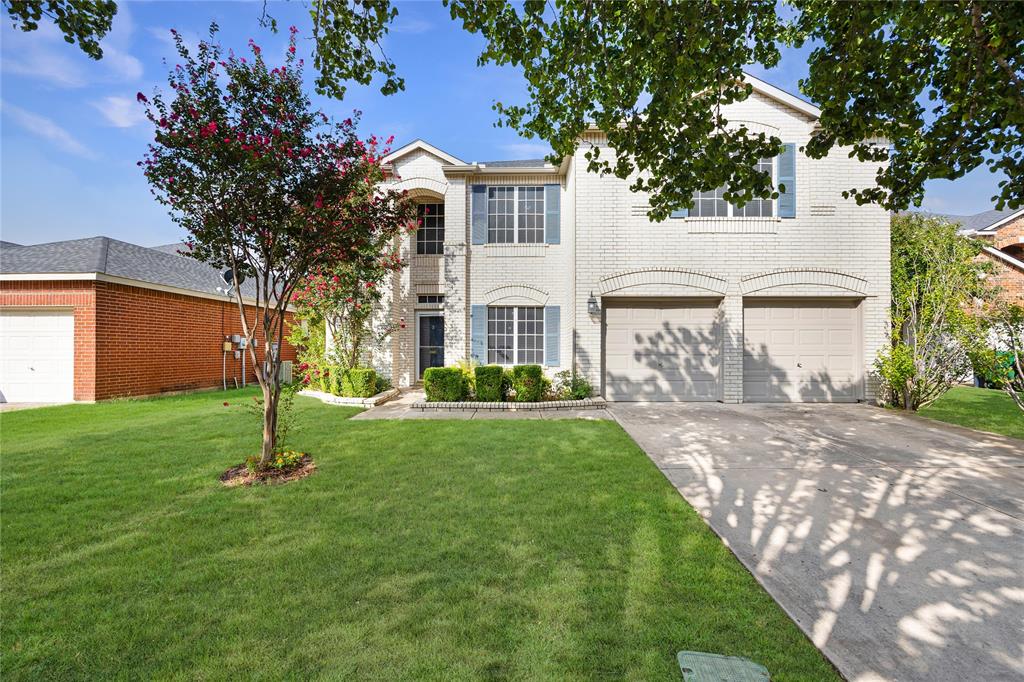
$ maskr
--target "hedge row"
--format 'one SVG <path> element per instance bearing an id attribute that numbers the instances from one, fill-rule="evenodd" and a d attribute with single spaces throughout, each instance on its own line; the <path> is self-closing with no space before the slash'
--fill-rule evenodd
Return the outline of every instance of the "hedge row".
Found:
<path id="1" fill-rule="evenodd" d="M 540 402 L 550 395 L 551 384 L 539 364 L 513 366 L 510 370 L 497 365 L 487 365 L 474 367 L 471 375 L 460 367 L 447 367 L 429 368 L 424 373 L 424 385 L 427 402 L 455 402 L 473 399 L 484 402 L 503 402 L 511 400 L 517 402 Z M 589 397 L 589 393 L 579 397 Z M 475 395 L 472 389 L 475 383 Z"/>
<path id="2" fill-rule="evenodd" d="M 344 397 L 368 398 L 377 394 L 383 383 L 373 368 L 360 368 L 346 369 L 340 366 L 333 365 L 323 367 L 319 378 L 321 391 Z"/>

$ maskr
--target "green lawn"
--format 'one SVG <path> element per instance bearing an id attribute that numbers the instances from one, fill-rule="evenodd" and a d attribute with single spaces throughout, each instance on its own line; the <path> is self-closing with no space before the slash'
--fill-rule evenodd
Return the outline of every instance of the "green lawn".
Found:
<path id="1" fill-rule="evenodd" d="M 1011 398 L 1002 391 L 958 386 L 951 389 L 931 405 L 918 413 L 923 416 L 942 421 L 972 428 L 1024 439 L 1024 414 L 1013 402 Z"/>
<path id="2" fill-rule="evenodd" d="M 225 489 L 217 476 L 257 447 L 254 419 L 234 404 L 250 394 L 233 393 L 36 409 L 2 415 L 2 616 L 2 668 L 5 680 L 74 678 L 205 679 L 681 679 L 673 657 L 682 648 L 747 656 L 769 667 L 775 680 L 838 680 L 832 668 L 616 424 L 607 421 L 347 421 L 354 411 L 300 398 L 294 446 L 314 454 L 320 470 L 308 479 L 277 487 Z"/>

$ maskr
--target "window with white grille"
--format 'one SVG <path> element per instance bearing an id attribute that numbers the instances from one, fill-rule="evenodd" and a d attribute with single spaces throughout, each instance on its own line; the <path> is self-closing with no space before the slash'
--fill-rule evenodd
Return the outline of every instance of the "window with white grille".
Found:
<path id="1" fill-rule="evenodd" d="M 434 255 L 443 254 L 444 234 L 444 203 L 433 203 L 431 204 L 419 204 L 417 208 L 418 222 L 419 227 L 416 234 L 417 254 L 426 255 Z"/>
<path id="2" fill-rule="evenodd" d="M 542 364 L 544 359 L 544 307 L 508 306 L 492 306 L 487 308 L 487 360 L 489 364 L 511 365 L 516 364 Z"/>
<path id="3" fill-rule="evenodd" d="M 488 188 L 487 216 L 488 224 L 488 243 L 543 243 L 545 238 L 545 188 L 541 186 L 493 186 Z"/>

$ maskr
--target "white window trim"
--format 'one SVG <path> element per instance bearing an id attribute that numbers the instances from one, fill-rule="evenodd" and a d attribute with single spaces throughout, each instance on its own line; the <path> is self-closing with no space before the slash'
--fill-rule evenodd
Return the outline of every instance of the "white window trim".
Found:
<path id="1" fill-rule="evenodd" d="M 546 358 L 546 336 L 547 332 L 544 306 L 532 305 L 486 305 L 487 312 L 493 308 L 506 308 L 513 309 L 512 358 L 512 363 L 490 362 L 490 355 L 491 349 L 489 343 L 491 336 L 488 329 L 485 351 L 487 355 L 487 364 L 493 364 L 505 367 L 510 367 L 522 364 L 536 364 L 544 366 Z M 541 310 L 539 320 L 541 327 L 540 359 L 534 362 L 524 363 L 518 363 L 519 345 L 519 312 L 520 308 L 537 308 Z"/>
<path id="2" fill-rule="evenodd" d="M 547 193 L 544 185 L 487 185 L 485 200 L 488 208 L 487 215 L 488 227 L 486 244 L 500 245 L 541 245 L 546 244 L 547 214 L 547 208 L 546 203 Z M 513 232 L 514 240 L 510 242 L 491 242 L 489 225 L 491 214 L 489 210 L 490 204 L 489 189 L 500 187 L 510 187 L 514 188 L 513 205 Z M 519 242 L 519 214 L 518 210 L 519 204 L 519 192 L 525 188 L 540 188 L 542 208 L 540 213 L 543 225 L 541 238 L 540 242 Z"/>

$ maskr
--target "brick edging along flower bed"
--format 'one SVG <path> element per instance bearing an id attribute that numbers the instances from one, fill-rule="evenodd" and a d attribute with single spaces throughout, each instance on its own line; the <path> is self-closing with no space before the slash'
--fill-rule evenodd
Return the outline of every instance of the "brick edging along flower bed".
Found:
<path id="1" fill-rule="evenodd" d="M 398 389 L 392 388 L 381 392 L 369 398 L 344 397 L 320 391 L 309 389 L 305 389 L 298 392 L 298 395 L 316 398 L 327 404 L 347 405 L 352 406 L 373 407 L 381 404 L 399 396 L 400 392 Z"/>
<path id="2" fill-rule="evenodd" d="M 411 408 L 419 410 L 494 410 L 513 411 L 573 409 L 585 410 L 590 409 L 606 409 L 606 402 L 602 397 L 577 400 L 560 400 L 531 403 L 523 402 L 487 402 L 469 401 L 447 402 L 430 402 L 422 401 L 413 403 Z"/>

